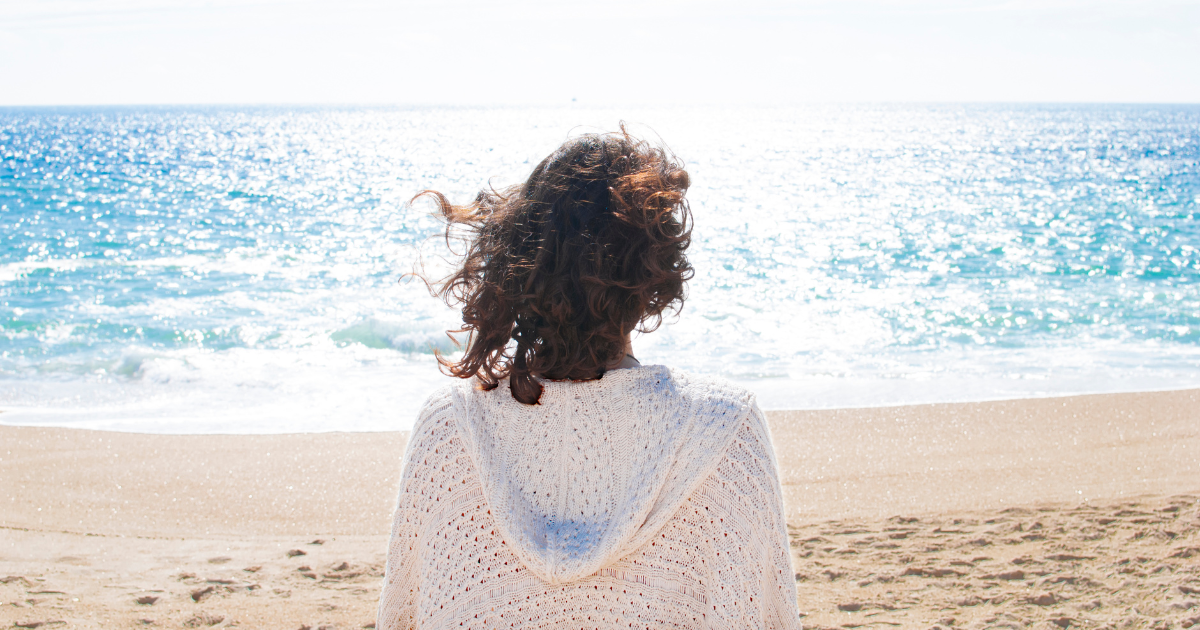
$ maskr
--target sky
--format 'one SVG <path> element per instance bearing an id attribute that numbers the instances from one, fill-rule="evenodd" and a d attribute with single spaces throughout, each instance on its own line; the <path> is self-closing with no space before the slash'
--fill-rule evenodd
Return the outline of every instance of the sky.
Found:
<path id="1" fill-rule="evenodd" d="M 1200 1 L 1128 0 L 932 0 L 740 1 L 608 0 L 603 2 L 459 0 L 412 2 L 405 0 L 0 0 L 0 105 L 177 104 L 294 104 L 313 103 L 491 105 L 580 103 L 602 105 L 781 104 L 817 102 L 1200 102 Z"/>

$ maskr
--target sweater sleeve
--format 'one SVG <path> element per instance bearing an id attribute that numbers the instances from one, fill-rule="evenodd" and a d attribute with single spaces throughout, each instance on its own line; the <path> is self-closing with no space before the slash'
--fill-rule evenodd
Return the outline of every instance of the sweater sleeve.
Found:
<path id="1" fill-rule="evenodd" d="M 445 390 L 435 394 L 426 402 L 411 433 L 403 460 L 399 494 L 389 540 L 384 581 L 377 614 L 376 625 L 377 630 L 403 630 L 416 628 L 417 602 L 419 594 L 419 540 L 422 523 L 421 515 L 425 513 L 424 499 L 434 495 L 428 486 L 428 476 L 422 474 L 423 462 L 438 442 L 438 427 L 443 416 L 451 411 L 449 392 Z"/>
<path id="2" fill-rule="evenodd" d="M 720 493 L 727 508 L 727 533 L 719 538 L 720 557 L 727 559 L 730 565 L 722 567 L 717 573 L 731 576 L 732 580 L 719 579 L 727 593 L 731 590 L 738 601 L 735 605 L 719 606 L 716 617 L 725 617 L 718 626 L 799 630 L 801 626 L 777 465 L 763 412 L 755 404 L 751 414 L 738 430 L 722 461 L 708 480 L 712 493 Z"/>

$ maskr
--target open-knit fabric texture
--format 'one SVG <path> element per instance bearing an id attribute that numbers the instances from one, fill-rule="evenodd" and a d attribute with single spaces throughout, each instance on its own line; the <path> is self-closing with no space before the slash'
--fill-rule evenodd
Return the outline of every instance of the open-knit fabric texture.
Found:
<path id="1" fill-rule="evenodd" d="M 408 441 L 376 628 L 657 628 L 800 629 L 800 624 L 776 463 L 765 421 L 751 394 L 724 381 L 691 376 L 659 366 L 610 371 L 601 380 L 578 382 L 546 381 L 539 405 L 525 405 L 514 400 L 504 384 L 489 392 L 464 381 L 437 391 L 426 403 Z"/>

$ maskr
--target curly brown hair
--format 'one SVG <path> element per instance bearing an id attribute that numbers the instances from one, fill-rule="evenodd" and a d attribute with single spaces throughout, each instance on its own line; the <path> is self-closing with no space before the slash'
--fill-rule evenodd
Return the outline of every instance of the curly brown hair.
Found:
<path id="1" fill-rule="evenodd" d="M 685 284 L 694 273 L 685 255 L 691 237 L 691 217 L 685 194 L 691 180 L 680 162 L 666 149 L 632 137 L 622 126 L 619 133 L 582 135 L 567 142 L 542 161 L 524 183 L 503 189 L 485 189 L 468 205 L 453 205 L 439 192 L 427 190 L 413 198 L 433 198 L 446 222 L 446 241 L 465 230 L 468 246 L 460 267 L 431 290 L 452 306 L 462 304 L 462 327 L 449 333 L 469 333 L 464 355 L 457 362 L 438 355 L 439 362 L 450 375 L 462 378 L 477 377 L 483 390 L 495 389 L 506 376 L 514 399 L 536 405 L 543 390 L 537 377 L 554 380 L 596 380 L 623 358 L 626 336 L 635 329 L 646 333 L 659 327 L 665 310 L 679 311 L 686 296 Z"/>

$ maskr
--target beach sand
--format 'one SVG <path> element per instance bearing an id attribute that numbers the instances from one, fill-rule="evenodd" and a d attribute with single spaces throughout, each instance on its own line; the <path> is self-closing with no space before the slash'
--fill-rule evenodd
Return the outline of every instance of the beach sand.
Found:
<path id="1" fill-rule="evenodd" d="M 1183 391 L 881 408 L 768 413 L 782 476 L 800 605 L 807 627 L 1003 628 L 1031 627 L 1200 628 L 1200 390 Z M 405 438 L 403 433 L 343 433 L 259 436 L 167 436 L 0 425 L 0 627 L 87 628 L 363 628 L 372 623 Z"/>

